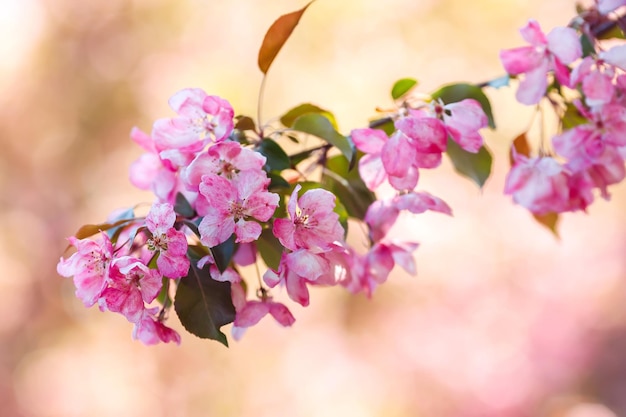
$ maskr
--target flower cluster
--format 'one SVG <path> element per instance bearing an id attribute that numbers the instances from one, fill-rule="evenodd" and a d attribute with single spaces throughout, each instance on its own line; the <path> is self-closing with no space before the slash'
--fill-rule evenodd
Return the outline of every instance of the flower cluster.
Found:
<path id="1" fill-rule="evenodd" d="M 352 131 L 352 139 L 360 150 L 371 151 L 360 160 L 360 171 L 367 186 L 373 191 L 381 182 L 371 178 L 386 175 L 401 193 L 389 201 L 380 201 L 368 190 L 364 202 L 370 206 L 360 218 L 369 231 L 370 250 L 361 255 L 346 242 L 347 215 L 337 196 L 322 184 L 296 178 L 288 181 L 281 176 L 286 169 L 275 170 L 270 159 L 276 156 L 266 149 L 277 142 L 252 129 L 245 130 L 235 123 L 233 109 L 227 101 L 198 89 L 185 89 L 175 94 L 168 103 L 178 116 L 155 121 L 150 135 L 134 127 L 130 137 L 146 151 L 130 168 L 130 181 L 139 188 L 152 191 L 156 199 L 145 219 L 130 215 L 88 229 L 101 232 L 94 238 L 81 231 L 69 241 L 78 251 L 59 262 L 58 271 L 61 275 L 74 278 L 77 296 L 88 306 L 98 304 L 101 310 L 120 313 L 135 325 L 134 336 L 145 343 L 180 341 L 178 333 L 162 324 L 173 304 L 183 325 L 192 333 L 221 340 L 220 326 L 233 321 L 232 336 L 237 339 L 269 313 L 280 325 L 289 326 L 296 320 L 287 306 L 275 300 L 270 293 L 277 286 L 285 287 L 288 298 L 303 306 L 310 304 L 309 285 L 343 286 L 353 293 L 364 292 L 369 296 L 377 284 L 384 282 L 396 263 L 412 274 L 416 272 L 412 253 L 418 245 L 412 242 L 396 242 L 385 237 L 402 210 L 417 213 L 430 210 L 451 214 L 450 208 L 441 200 L 428 194 L 412 191 L 417 183 L 417 167 L 436 167 L 446 146 L 447 134 L 473 152 L 483 143 L 477 131 L 487 123 L 479 105 L 471 100 L 450 104 L 434 103 L 432 115 L 423 109 L 414 109 L 396 120 L 397 130 L 389 139 L 383 131 L 364 129 Z M 259 255 L 267 266 L 252 297 L 245 295 L 253 283 L 240 276 L 240 268 L 258 263 Z M 215 326 L 215 332 L 207 336 L 194 325 L 198 321 L 207 320 Z M 373 171 L 377 159 L 382 162 L 379 173 Z M 195 300 L 189 295 L 188 288 L 201 295 Z M 274 253 L 274 262 L 267 252 L 269 247 Z M 177 288 L 173 301 L 171 292 L 176 284 Z M 200 317 L 191 318 L 199 309 Z"/>
<path id="2" fill-rule="evenodd" d="M 517 90 L 517 98 L 522 104 L 533 105 L 545 100 L 554 108 L 563 130 L 552 137 L 550 151 L 541 144 L 537 157 L 521 150 L 512 149 L 514 164 L 506 179 L 505 193 L 512 195 L 514 201 L 537 215 L 584 210 L 594 201 L 595 189 L 605 199 L 609 198 L 608 186 L 622 181 L 626 176 L 624 161 L 626 153 L 626 45 L 612 45 L 606 50 L 597 32 L 598 22 L 610 25 L 612 21 L 604 16 L 625 3 L 615 1 L 599 1 L 596 7 L 583 13 L 567 27 L 555 28 L 546 36 L 536 21 L 531 20 L 521 31 L 522 37 L 531 45 L 502 51 L 500 56 L 505 69 L 511 75 L 524 77 Z"/>

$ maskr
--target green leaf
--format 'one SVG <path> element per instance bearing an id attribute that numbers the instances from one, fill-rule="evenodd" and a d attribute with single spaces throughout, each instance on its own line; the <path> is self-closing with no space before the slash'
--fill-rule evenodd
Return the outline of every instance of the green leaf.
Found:
<path id="1" fill-rule="evenodd" d="M 478 153 L 471 153 L 463 149 L 452 139 L 448 138 L 447 150 L 446 152 L 450 158 L 456 171 L 460 174 L 473 180 L 481 189 L 491 173 L 492 157 L 488 149 L 484 146 L 481 147 Z"/>
<path id="2" fill-rule="evenodd" d="M 492 129 L 495 128 L 495 124 L 490 103 L 487 97 L 482 90 L 482 89 L 475 85 L 464 83 L 457 83 L 444 86 L 430 95 L 435 99 L 441 99 L 446 104 L 457 102 L 469 98 L 476 100 L 480 103 L 484 111 L 488 118 L 489 125 Z"/>
<path id="3" fill-rule="evenodd" d="M 285 191 L 289 189 L 290 185 L 281 175 L 271 172 L 267 174 L 270 179 L 270 183 L 268 189 L 269 191 L 274 192 L 280 193 Z"/>
<path id="4" fill-rule="evenodd" d="M 566 130 L 589 122 L 589 120 L 582 115 L 578 110 L 575 105 L 571 103 L 566 103 L 566 110 L 561 121 L 563 129 Z"/>
<path id="5" fill-rule="evenodd" d="M 351 140 L 337 132 L 332 125 L 328 118 L 320 114 L 310 113 L 301 116 L 296 119 L 292 127 L 295 130 L 311 134 L 323 139 L 340 150 L 349 163 L 350 169 L 354 166 L 355 161 L 356 150 Z"/>
<path id="6" fill-rule="evenodd" d="M 507 74 L 503 76 L 496 78 L 492 80 L 487 83 L 488 86 L 493 88 L 498 89 L 509 85 L 510 81 L 510 76 L 511 75 Z"/>
<path id="7" fill-rule="evenodd" d="M 272 269 L 277 270 L 279 265 L 284 248 L 276 237 L 275 237 L 270 229 L 264 229 L 256 244 L 257 245 L 257 249 L 266 265 Z"/>
<path id="8" fill-rule="evenodd" d="M 299 22 L 306 9 L 312 4 L 313 0 L 301 9 L 281 16 L 272 24 L 266 33 L 258 55 L 258 65 L 262 73 L 266 74 L 275 58 Z"/>
<path id="9" fill-rule="evenodd" d="M 580 41 L 582 48 L 582 53 L 583 57 L 591 56 L 591 55 L 595 53 L 595 48 L 592 42 L 588 36 L 584 34 L 580 36 Z"/>
<path id="10" fill-rule="evenodd" d="M 176 198 L 174 207 L 174 211 L 181 216 L 185 218 L 192 218 L 196 215 L 195 211 L 189 202 L 181 192 L 176 193 Z"/>
<path id="11" fill-rule="evenodd" d="M 322 147 L 318 147 L 306 150 L 305 150 L 289 156 L 291 165 L 294 166 L 298 165 L 301 162 L 307 159 L 313 154 L 322 150 L 324 148 Z"/>
<path id="12" fill-rule="evenodd" d="M 229 239 L 222 243 L 210 249 L 211 253 L 220 272 L 223 273 L 230 263 L 234 254 L 236 246 L 235 243 L 235 235 L 233 234 Z"/>
<path id="13" fill-rule="evenodd" d="M 347 161 L 339 155 L 331 158 L 327 160 L 326 168 L 322 175 L 322 183 L 326 189 L 336 195 L 339 201 L 345 208 L 349 216 L 359 219 L 363 219 L 369 205 L 375 201 L 375 196 L 365 185 L 359 175 L 357 170 L 350 170 Z"/>
<path id="14" fill-rule="evenodd" d="M 556 236 L 554 237 L 560 238 L 557 227 L 559 220 L 559 213 L 549 213 L 541 215 L 532 214 L 536 221 L 549 230 Z"/>
<path id="15" fill-rule="evenodd" d="M 264 138 L 256 148 L 257 151 L 266 157 L 266 165 L 269 171 L 281 171 L 291 167 L 289 156 L 285 152 L 280 145 L 271 139 Z"/>
<path id="16" fill-rule="evenodd" d="M 391 95 L 393 100 L 397 100 L 408 93 L 412 89 L 418 84 L 417 80 L 410 78 L 404 78 L 397 81 L 393 86 L 391 91 Z"/>
<path id="17" fill-rule="evenodd" d="M 191 264 L 188 275 L 180 280 L 177 288 L 174 305 L 175 309 L 180 321 L 187 331 L 199 337 L 216 340 L 228 347 L 228 342 L 225 334 L 220 331 L 221 326 L 234 322 L 235 310 L 231 298 L 231 284 L 227 282 L 220 282 L 213 280 L 209 272 L 209 268 L 198 269 L 196 259 L 191 259 Z"/>
<path id="18" fill-rule="evenodd" d="M 384 131 L 390 137 L 396 130 L 394 122 L 391 117 L 386 117 L 381 119 L 376 119 L 369 122 L 369 127 L 373 129 L 378 129 Z"/>
<path id="19" fill-rule="evenodd" d="M 286 113 L 280 117 L 280 121 L 284 126 L 288 127 L 292 127 L 297 118 L 303 115 L 311 113 L 319 114 L 325 116 L 331 123 L 334 128 L 338 130 L 338 126 L 335 117 L 331 112 L 327 110 L 310 103 L 304 103 L 293 108 Z"/>

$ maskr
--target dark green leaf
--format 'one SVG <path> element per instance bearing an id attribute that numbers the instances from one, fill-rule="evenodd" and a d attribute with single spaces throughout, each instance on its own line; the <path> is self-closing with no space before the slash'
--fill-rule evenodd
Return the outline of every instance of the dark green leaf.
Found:
<path id="1" fill-rule="evenodd" d="M 207 268 L 201 270 L 197 266 L 197 260 L 192 259 L 188 275 L 180 280 L 177 288 L 174 305 L 175 309 L 180 321 L 187 331 L 201 338 L 216 340 L 228 347 L 226 335 L 219 330 L 222 326 L 234 321 L 235 311 L 231 298 L 231 284 L 227 282 L 220 282 L 213 280 Z"/>
<path id="2" fill-rule="evenodd" d="M 250 130 L 254 131 L 256 130 L 256 126 L 254 121 L 251 117 L 240 115 L 239 115 L 235 117 L 236 122 L 234 126 L 234 130 L 235 129 L 243 131 L 246 130 Z"/>
<path id="3" fill-rule="evenodd" d="M 404 78 L 397 81 L 393 86 L 391 91 L 391 95 L 394 100 L 397 100 L 406 94 L 417 85 L 417 80 L 410 78 Z"/>
<path id="4" fill-rule="evenodd" d="M 350 168 L 354 167 L 356 151 L 354 145 L 350 139 L 338 133 L 327 118 L 320 114 L 310 113 L 301 116 L 296 119 L 292 127 L 295 130 L 311 134 L 323 139 L 340 150 L 349 163 Z"/>
<path id="5" fill-rule="evenodd" d="M 587 35 L 583 34 L 580 38 L 581 45 L 582 47 L 582 51 L 583 57 L 586 57 L 591 55 L 595 53 L 595 48 L 589 37 Z"/>
<path id="6" fill-rule="evenodd" d="M 267 266 L 272 269 L 277 270 L 279 265 L 284 248 L 273 234 L 270 229 L 265 229 L 256 243 L 258 251 Z"/>
<path id="7" fill-rule="evenodd" d="M 178 192 L 176 195 L 176 199 L 174 207 L 174 211 L 179 215 L 185 218 L 192 218 L 196 215 L 195 211 L 191 205 L 182 193 Z"/>
<path id="8" fill-rule="evenodd" d="M 451 84 L 443 87 L 431 94 L 434 99 L 441 99 L 446 104 L 457 102 L 469 98 L 476 100 L 480 103 L 484 111 L 488 118 L 490 128 L 495 128 L 495 124 L 490 103 L 487 97 L 482 90 L 482 89 L 475 85 L 464 83 L 458 83 L 456 84 Z"/>
<path id="9" fill-rule="evenodd" d="M 281 171 L 290 168 L 291 165 L 289 157 L 282 148 L 276 142 L 271 139 L 265 138 L 260 143 L 256 149 L 256 150 L 267 158 L 266 165 L 269 171 Z"/>
<path id="10" fill-rule="evenodd" d="M 482 146 L 478 153 L 471 153 L 463 149 L 452 139 L 448 138 L 447 153 L 451 160 L 455 169 L 458 173 L 471 179 L 481 188 L 488 178 L 491 172 L 492 160 L 492 156 L 486 147 Z"/>
<path id="11" fill-rule="evenodd" d="M 395 125 L 393 119 L 389 117 L 385 117 L 385 118 L 373 120 L 369 122 L 369 127 L 373 129 L 378 129 L 384 131 L 389 137 L 396 131 Z"/>
<path id="12" fill-rule="evenodd" d="M 326 168 L 322 175 L 322 183 L 325 188 L 337 196 L 339 201 L 345 208 L 348 214 L 352 217 L 359 219 L 363 219 L 370 204 L 375 200 L 375 196 L 365 185 L 359 175 L 357 170 L 350 170 L 346 160 L 340 156 L 335 156 L 327 160 Z"/>
<path id="13" fill-rule="evenodd" d="M 229 239 L 222 243 L 210 249 L 212 255 L 219 270 L 223 273 L 230 263 L 236 247 L 235 242 L 235 235 L 233 234 Z"/>
<path id="14" fill-rule="evenodd" d="M 290 188 L 290 185 L 281 175 L 274 173 L 269 172 L 268 176 L 270 179 L 270 184 L 268 188 L 269 191 L 279 193 L 284 192 Z"/>
<path id="15" fill-rule="evenodd" d="M 275 58 L 299 22 L 303 14 L 313 1 L 311 1 L 300 10 L 283 15 L 276 20 L 270 27 L 266 33 L 258 55 L 258 65 L 263 74 L 266 74 Z"/>
<path id="16" fill-rule="evenodd" d="M 329 111 L 313 104 L 308 103 L 304 103 L 293 108 L 286 113 L 280 117 L 280 121 L 284 126 L 288 127 L 292 127 L 297 118 L 303 115 L 311 113 L 320 114 L 326 117 L 330 122 L 334 128 L 338 130 L 338 126 L 334 115 Z"/>

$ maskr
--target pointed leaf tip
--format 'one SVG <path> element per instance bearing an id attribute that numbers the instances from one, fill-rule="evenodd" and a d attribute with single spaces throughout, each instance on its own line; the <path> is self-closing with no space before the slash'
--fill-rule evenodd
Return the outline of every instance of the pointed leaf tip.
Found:
<path id="1" fill-rule="evenodd" d="M 275 58 L 299 22 L 306 9 L 316 0 L 312 0 L 300 10 L 280 16 L 270 27 L 266 33 L 259 52 L 258 59 L 258 65 L 263 74 L 266 74 Z"/>

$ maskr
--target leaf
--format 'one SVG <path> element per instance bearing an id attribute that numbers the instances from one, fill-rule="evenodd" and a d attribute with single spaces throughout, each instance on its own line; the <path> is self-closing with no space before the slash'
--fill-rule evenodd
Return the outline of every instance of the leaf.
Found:
<path id="1" fill-rule="evenodd" d="M 482 187 L 490 175 L 492 163 L 492 157 L 488 149 L 483 145 L 477 153 L 471 153 L 463 149 L 452 139 L 448 138 L 447 148 L 446 152 L 450 158 L 453 164 L 455 169 L 458 173 L 471 179 L 480 187 Z"/>
<path id="2" fill-rule="evenodd" d="M 281 171 L 291 167 L 291 163 L 289 157 L 278 143 L 271 139 L 265 138 L 260 143 L 256 149 L 257 151 L 266 157 L 266 165 L 269 171 Z"/>
<path id="3" fill-rule="evenodd" d="M 281 175 L 271 172 L 267 174 L 270 179 L 270 183 L 268 187 L 268 191 L 280 193 L 285 191 L 289 189 L 290 185 Z"/>
<path id="4" fill-rule="evenodd" d="M 376 119 L 369 122 L 369 128 L 382 130 L 390 137 L 396 130 L 394 122 L 391 117 L 386 117 L 381 119 Z"/>
<path id="5" fill-rule="evenodd" d="M 272 269 L 277 270 L 281 259 L 284 248 L 276 237 L 275 237 L 270 229 L 264 229 L 256 244 L 257 245 L 257 249 L 266 265 Z"/>
<path id="6" fill-rule="evenodd" d="M 124 224 L 132 222 L 134 218 L 129 219 L 124 219 L 116 221 L 112 223 L 90 224 L 80 227 L 78 231 L 73 235 L 78 239 L 83 239 L 89 237 L 102 231 L 106 231 Z"/>
<path id="7" fill-rule="evenodd" d="M 239 115 L 235 117 L 236 122 L 234 126 L 234 130 L 235 129 L 243 131 L 246 130 L 250 130 L 254 131 L 256 130 L 256 126 L 254 120 L 250 117 L 242 115 Z"/>
<path id="8" fill-rule="evenodd" d="M 332 125 L 328 118 L 320 114 L 311 113 L 300 116 L 296 119 L 292 127 L 295 130 L 311 134 L 325 140 L 330 144 L 338 148 L 349 163 L 350 169 L 354 168 L 356 151 L 355 147 L 351 140 L 337 132 Z"/>
<path id="9" fill-rule="evenodd" d="M 524 132 L 514 139 L 509 154 L 509 158 L 510 164 L 512 167 L 515 163 L 514 157 L 513 150 L 518 154 L 526 156 L 530 156 L 531 149 L 527 139 L 526 132 Z"/>
<path id="10" fill-rule="evenodd" d="M 258 55 L 258 65 L 262 73 L 266 74 L 275 58 L 299 22 L 306 9 L 315 1 L 313 0 L 300 10 L 280 16 L 270 27 L 266 33 Z"/>
<path id="11" fill-rule="evenodd" d="M 557 228 L 559 220 L 559 213 L 548 213 L 543 215 L 533 214 L 535 220 L 552 232 L 556 236 L 554 237 L 560 238 Z"/>
<path id="12" fill-rule="evenodd" d="M 210 249 L 211 253 L 220 272 L 223 273 L 230 263 L 234 254 L 236 245 L 235 244 L 235 235 L 233 234 L 229 239 L 222 243 Z"/>
<path id="13" fill-rule="evenodd" d="M 417 80 L 410 78 L 404 78 L 395 82 L 392 88 L 391 93 L 393 100 L 397 100 L 408 93 L 412 89 L 418 84 Z"/>
<path id="14" fill-rule="evenodd" d="M 321 181 L 325 188 L 337 196 L 338 199 L 350 216 L 359 219 L 363 219 L 368 208 L 375 200 L 375 196 L 365 185 L 359 175 L 357 170 L 350 170 L 346 160 L 340 156 L 335 156 L 327 160 L 326 168 L 323 173 Z"/>
<path id="15" fill-rule="evenodd" d="M 561 120 L 563 129 L 566 130 L 589 122 L 589 120 L 582 115 L 573 103 L 566 103 L 566 110 Z"/>
<path id="16" fill-rule="evenodd" d="M 179 281 L 174 304 L 175 310 L 182 324 L 187 331 L 199 337 L 216 340 L 228 347 L 226 335 L 219 330 L 222 326 L 233 322 L 235 317 L 235 309 L 232 303 L 230 282 L 219 282 L 212 279 L 208 268 L 202 270 L 197 267 L 197 263 L 193 258 L 188 275 Z"/>
<path id="17" fill-rule="evenodd" d="M 280 121 L 284 126 L 289 127 L 293 127 L 293 124 L 297 118 L 303 115 L 311 113 L 321 114 L 327 118 L 335 129 L 338 129 L 338 126 L 335 117 L 331 112 L 327 110 L 310 103 L 305 103 L 300 105 L 293 108 L 286 113 L 280 117 Z"/>
<path id="18" fill-rule="evenodd" d="M 184 195 L 180 192 L 176 193 L 176 198 L 174 207 L 174 211 L 181 216 L 185 218 L 192 218 L 196 215 L 195 211 L 189 202 Z"/>
<path id="19" fill-rule="evenodd" d="M 487 85 L 493 88 L 498 89 L 509 85 L 510 80 L 510 76 L 511 75 L 507 74 L 506 75 L 496 78 L 488 82 Z"/>
<path id="20" fill-rule="evenodd" d="M 484 111 L 488 118 L 489 126 L 493 129 L 495 128 L 495 124 L 490 103 L 487 97 L 482 90 L 482 89 L 475 85 L 464 83 L 458 83 L 441 87 L 440 89 L 431 94 L 433 99 L 441 99 L 446 104 L 457 102 L 469 98 L 476 100 L 480 103 Z"/>
<path id="21" fill-rule="evenodd" d="M 291 165 L 295 167 L 297 165 L 301 162 L 307 159 L 314 153 L 321 151 L 324 147 L 318 147 L 306 150 L 290 155 L 289 157 Z"/>

